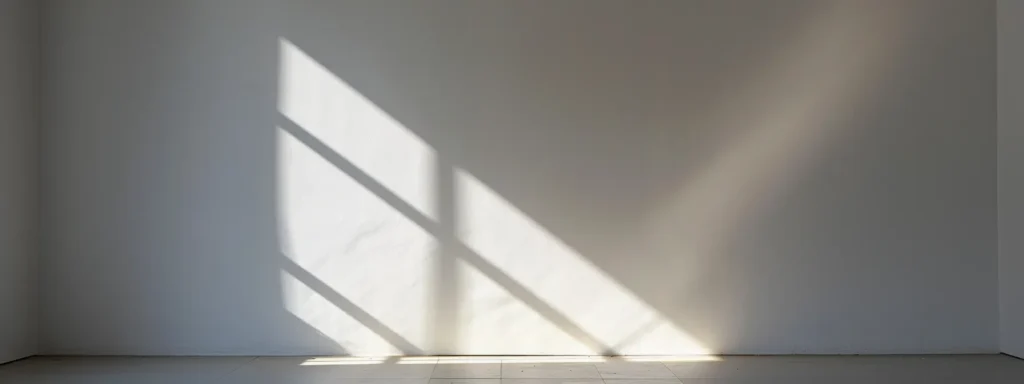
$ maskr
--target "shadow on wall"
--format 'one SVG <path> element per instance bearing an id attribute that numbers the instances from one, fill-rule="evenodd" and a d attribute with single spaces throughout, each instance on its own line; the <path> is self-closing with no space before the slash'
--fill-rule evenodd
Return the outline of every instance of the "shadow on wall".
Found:
<path id="1" fill-rule="evenodd" d="M 47 139 L 57 161 L 45 190 L 81 192 L 50 199 L 50 254 L 83 256 L 44 260 L 53 286 L 45 319 L 50 353 L 400 354 L 586 354 L 851 353 L 985 350 L 986 331 L 949 332 L 975 327 L 989 311 L 986 264 L 964 265 L 964 256 L 987 250 L 990 213 L 976 210 L 988 190 L 965 187 L 985 184 L 992 137 L 965 131 L 962 125 L 987 120 L 990 85 L 984 83 L 985 47 L 975 47 L 990 16 L 968 2 L 840 2 L 528 1 L 490 2 L 287 1 L 242 8 L 213 2 L 94 10 L 73 3 L 50 11 L 61 30 L 50 61 L 76 63 L 76 87 L 50 93 L 54 127 L 77 127 Z M 96 265 L 115 265 L 134 274 L 79 273 Z M 133 63 L 132 70 L 118 70 L 117 62 Z"/>

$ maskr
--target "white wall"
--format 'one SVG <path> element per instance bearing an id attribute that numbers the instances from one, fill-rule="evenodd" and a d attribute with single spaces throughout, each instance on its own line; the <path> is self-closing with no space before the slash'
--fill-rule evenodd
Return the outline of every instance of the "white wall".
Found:
<path id="1" fill-rule="evenodd" d="M 36 101 L 37 13 L 35 2 L 31 0 L 1 0 L 0 5 L 0 364 L 36 353 L 37 285 L 36 258 L 36 155 Z"/>
<path id="2" fill-rule="evenodd" d="M 773 2 L 475 1 L 212 1 L 64 0 L 49 6 L 46 34 L 47 104 L 43 280 L 43 352 L 110 354 L 376 354 L 399 353 L 550 354 L 994 352 L 998 350 L 995 161 L 994 3 L 958 1 L 777 1 Z"/>
<path id="3" fill-rule="evenodd" d="M 1001 1 L 998 5 L 998 80 L 998 129 L 999 259 L 1001 346 L 1003 352 L 1024 357 L 1024 240 L 1020 235 L 1024 229 L 1024 175 L 1019 169 L 1024 162 L 1024 70 L 1024 46 L 1024 3 L 1015 1 Z"/>

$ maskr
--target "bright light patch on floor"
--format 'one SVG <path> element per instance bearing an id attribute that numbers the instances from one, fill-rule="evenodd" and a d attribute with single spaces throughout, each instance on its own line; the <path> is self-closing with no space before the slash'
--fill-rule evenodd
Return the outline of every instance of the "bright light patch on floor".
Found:
<path id="1" fill-rule="evenodd" d="M 319 357 L 311 358 L 301 363 L 302 366 L 326 366 L 349 365 L 373 365 L 390 364 L 405 365 L 428 364 L 434 364 L 438 362 L 438 357 L 425 357 L 427 356 L 417 357 L 384 356 L 382 357 Z"/>
<path id="2" fill-rule="evenodd" d="M 414 364 L 497 364 L 501 363 L 518 364 L 543 364 L 578 363 L 633 362 L 715 362 L 722 361 L 721 357 L 710 355 L 688 355 L 684 356 L 620 356 L 616 357 L 594 356 L 446 356 L 432 357 L 426 356 L 400 357 L 396 356 L 370 357 L 320 357 L 310 358 L 300 364 L 304 366 L 360 365 L 399 364 L 399 365 Z"/>
<path id="3" fill-rule="evenodd" d="M 605 362 L 608 358 L 601 356 L 511 356 L 507 357 L 501 357 L 502 363 L 531 364 L 558 363 L 596 363 Z"/>
<path id="4" fill-rule="evenodd" d="M 502 359 L 498 356 L 442 356 L 437 358 L 437 364 L 492 364 L 501 363 Z"/>
<path id="5" fill-rule="evenodd" d="M 629 362 L 718 362 L 723 361 L 721 357 L 713 355 L 688 355 L 686 356 L 624 356 L 620 357 L 621 360 Z"/>
<path id="6" fill-rule="evenodd" d="M 436 363 L 439 359 L 439 357 L 429 356 L 405 356 L 399 357 L 392 357 L 396 359 L 398 364 L 431 364 Z"/>
<path id="7" fill-rule="evenodd" d="M 373 358 L 351 357 L 335 357 L 331 358 L 325 357 L 319 358 L 311 358 L 301 363 L 302 366 L 324 366 L 347 365 L 370 365 L 381 364 L 385 362 L 388 358 Z"/>

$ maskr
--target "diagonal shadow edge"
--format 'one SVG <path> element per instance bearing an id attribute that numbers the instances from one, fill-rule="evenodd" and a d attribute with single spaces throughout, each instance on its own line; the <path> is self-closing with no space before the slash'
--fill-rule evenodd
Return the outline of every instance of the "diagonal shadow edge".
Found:
<path id="1" fill-rule="evenodd" d="M 615 355 L 615 351 L 590 334 L 568 317 L 550 305 L 526 287 L 512 278 L 464 244 L 449 236 L 445 236 L 443 229 L 435 222 L 424 215 L 389 189 L 286 116 L 279 114 L 278 126 L 327 161 L 359 183 L 368 190 L 436 238 L 440 241 L 454 242 L 456 244 L 443 244 L 456 251 L 457 257 L 467 262 L 550 322 L 591 350 L 607 355 Z"/>
<path id="2" fill-rule="evenodd" d="M 282 257 L 282 268 L 305 285 L 381 337 L 405 354 L 414 355 L 425 355 L 424 351 L 412 343 L 338 292 L 288 257 Z"/>

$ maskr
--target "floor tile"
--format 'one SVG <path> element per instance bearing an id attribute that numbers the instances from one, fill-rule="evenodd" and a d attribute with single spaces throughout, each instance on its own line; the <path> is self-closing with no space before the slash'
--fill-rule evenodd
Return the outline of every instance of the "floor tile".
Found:
<path id="1" fill-rule="evenodd" d="M 326 371 L 282 371 L 260 372 L 237 372 L 224 377 L 216 384 L 428 384 L 429 379 L 379 378 L 343 378 Z"/>
<path id="2" fill-rule="evenodd" d="M 429 384 L 500 384 L 502 380 L 495 378 L 491 379 L 469 378 L 437 378 L 433 379 L 430 379 Z"/>
<path id="3" fill-rule="evenodd" d="M 501 377 L 501 363 L 481 363 L 471 362 L 467 363 L 448 361 L 441 361 L 435 367 L 431 376 L 433 378 L 473 378 L 496 379 Z"/>
<path id="4" fill-rule="evenodd" d="M 220 378 L 212 377 L 203 375 L 179 374 L 166 373 L 162 374 L 120 373 L 94 373 L 60 374 L 37 373 L 25 374 L 12 374 L 0 373 L 0 383 L 23 384 L 132 384 L 136 383 L 157 384 L 184 384 L 188 383 L 199 384 L 208 384 L 217 383 Z"/>
<path id="5" fill-rule="evenodd" d="M 989 355 L 976 357 L 962 356 L 764 356 L 724 357 L 722 361 L 666 363 L 667 367 L 686 384 L 689 379 L 720 379 L 712 382 L 718 384 L 721 379 L 748 379 L 840 383 L 844 384 L 879 383 L 907 383 L 932 382 L 937 384 L 958 383 L 980 383 L 1012 377 L 1017 377 L 1020 383 L 1024 383 L 1024 362 L 1005 360 Z"/>
<path id="6" fill-rule="evenodd" d="M 278 372 L 256 377 L 233 375 L 226 377 L 221 380 L 216 382 L 216 384 L 428 384 L 429 379 L 365 379 L 339 378 L 326 375 L 297 372 L 287 373 Z"/>
<path id="7" fill-rule="evenodd" d="M 503 356 L 499 357 L 500 361 L 504 363 L 520 363 L 524 364 L 531 363 L 596 363 L 608 361 L 611 358 L 604 356 L 588 356 L 582 355 L 580 356 Z"/>
<path id="8" fill-rule="evenodd" d="M 213 383 L 254 359 L 250 357 L 205 357 L 199 358 L 187 357 L 36 357 L 0 367 L 0 383 L 39 384 L 111 384 L 134 383 L 171 384 L 186 383 Z"/>
<path id="9" fill-rule="evenodd" d="M 138 358 L 134 357 L 92 358 L 33 358 L 0 367 L 0 383 L 35 384 L 406 384 L 1020 384 L 1024 383 L 1024 361 L 1000 355 L 945 355 L 941 356 L 758 356 L 724 357 L 717 361 L 674 361 L 664 363 L 665 369 L 680 378 L 654 377 L 619 378 L 614 376 L 659 376 L 657 363 L 633 361 L 629 359 L 581 357 L 575 358 L 510 358 L 499 363 L 494 358 L 410 357 L 406 358 L 300 357 L 226 358 Z M 430 378 L 434 374 L 445 376 L 490 376 L 485 378 L 464 377 Z"/>
<path id="10" fill-rule="evenodd" d="M 502 362 L 501 378 L 547 378 L 560 379 L 593 378 L 598 379 L 602 377 L 593 363 L 508 363 Z"/>
<path id="11" fill-rule="evenodd" d="M 665 363 L 665 365 L 677 378 L 684 379 L 697 379 L 726 378 L 739 376 L 739 372 L 734 372 L 738 369 L 735 364 L 726 365 L 724 362 L 716 361 L 701 361 L 697 362 L 675 362 Z"/>
<path id="12" fill-rule="evenodd" d="M 617 361 L 610 361 L 603 363 L 596 363 L 595 365 L 602 378 L 607 379 L 634 379 L 657 378 L 667 378 L 671 379 L 675 378 L 674 374 L 664 364 L 656 362 L 639 362 Z"/>
<path id="13" fill-rule="evenodd" d="M 332 379 L 421 379 L 401 384 L 426 384 L 435 366 L 435 360 L 418 361 L 414 363 L 404 363 L 398 359 L 374 360 L 363 361 L 355 359 L 344 358 L 272 357 L 260 357 L 230 375 L 257 378 L 262 376 L 305 377 L 311 380 Z"/>
<path id="14" fill-rule="evenodd" d="M 603 380 L 599 379 L 583 379 L 563 378 L 541 379 L 515 379 L 501 378 L 501 384 L 603 384 Z"/>
<path id="15" fill-rule="evenodd" d="M 658 379 L 604 379 L 605 384 L 682 384 L 680 380 L 675 378 L 669 379 L 662 378 Z"/>
<path id="16" fill-rule="evenodd" d="M 664 365 L 677 377 L 681 379 L 733 379 L 754 378 L 758 379 L 779 378 L 848 377 L 859 371 L 869 372 L 874 368 L 869 365 L 852 364 L 843 362 L 837 365 L 826 359 L 816 360 L 808 360 L 790 357 L 744 356 L 740 357 L 724 357 L 719 361 L 669 362 Z"/>
<path id="17" fill-rule="evenodd" d="M 34 357 L 0 367 L 0 372 L 39 373 L 60 374 L 137 374 L 188 373 L 217 375 L 230 372 L 252 361 L 255 357 Z"/>

